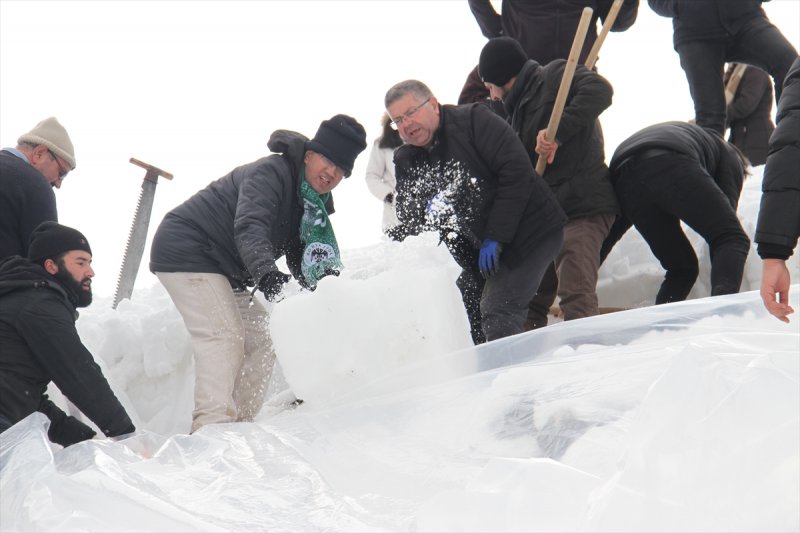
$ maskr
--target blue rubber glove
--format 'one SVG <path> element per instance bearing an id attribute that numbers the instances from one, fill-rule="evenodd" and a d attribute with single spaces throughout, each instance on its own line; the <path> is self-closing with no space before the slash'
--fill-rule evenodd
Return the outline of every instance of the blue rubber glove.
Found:
<path id="1" fill-rule="evenodd" d="M 482 244 L 480 249 L 478 265 L 480 271 L 484 278 L 488 278 L 497 272 L 500 266 L 500 257 L 502 250 L 502 245 L 497 241 L 490 239 L 485 239 Z"/>

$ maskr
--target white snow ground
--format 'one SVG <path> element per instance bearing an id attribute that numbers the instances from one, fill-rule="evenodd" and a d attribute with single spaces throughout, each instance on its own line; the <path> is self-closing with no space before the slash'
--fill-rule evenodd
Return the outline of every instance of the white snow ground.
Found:
<path id="1" fill-rule="evenodd" d="M 34 414 L 0 436 L 0 531 L 798 531 L 800 521 L 800 316 L 787 325 L 765 314 L 757 292 L 708 299 L 708 250 L 695 239 L 701 258 L 701 277 L 688 302 L 649 308 L 663 273 L 634 229 L 619 244 L 603 267 L 598 289 L 602 305 L 640 308 L 562 324 L 474 348 L 454 283 L 458 270 L 433 235 L 343 252 L 347 268 L 340 278 L 325 278 L 315 293 L 301 293 L 291 284 L 288 297 L 274 307 L 271 329 L 282 367 L 273 378 L 267 403 L 256 423 L 209 426 L 189 436 L 193 367 L 187 332 L 164 290 L 150 279 L 114 312 L 108 298 L 100 298 L 78 319 L 79 330 L 140 430 L 123 440 L 96 439 L 63 449 L 46 441 L 47 418 Z M 758 208 L 762 167 L 745 185 L 739 213 L 751 236 Z M 757 291 L 760 263 L 752 250 L 741 291 Z M 306 402 L 292 410 L 286 382 Z M 792 305 L 799 310 L 800 284 L 792 286 Z M 791 262 L 793 282 L 800 279 L 797 256 Z"/>

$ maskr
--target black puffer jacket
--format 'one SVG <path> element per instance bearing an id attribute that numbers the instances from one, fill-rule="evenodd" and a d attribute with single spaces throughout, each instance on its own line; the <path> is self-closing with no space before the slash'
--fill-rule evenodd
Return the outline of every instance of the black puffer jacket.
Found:
<path id="1" fill-rule="evenodd" d="M 3 150 L 0 154 L 0 259 L 15 255 L 27 256 L 30 235 L 35 227 L 46 220 L 57 221 L 56 201 L 52 186 L 42 174 L 28 163 L 10 152 Z"/>
<path id="2" fill-rule="evenodd" d="M 668 150 L 687 155 L 697 162 L 713 179 L 728 199 L 734 209 L 737 207 L 744 177 L 744 168 L 740 157 L 730 145 L 720 137 L 698 126 L 678 121 L 661 123 L 649 126 L 633 134 L 620 144 L 613 155 L 609 166 L 613 175 L 627 160 L 638 152 L 651 148 Z"/>
<path id="3" fill-rule="evenodd" d="M 52 441 L 65 446 L 93 437 L 95 433 L 89 427 L 57 408 L 46 396 L 47 385 L 52 381 L 68 399 L 96 424 L 109 437 L 123 435 L 135 430 L 130 418 L 114 394 L 91 354 L 82 343 L 75 327 L 77 296 L 58 283 L 41 267 L 19 256 L 13 256 L 0 263 L 0 415 L 15 423 L 36 411 L 44 412 L 51 420 L 49 436 Z"/>
<path id="4" fill-rule="evenodd" d="M 500 260 L 513 267 L 521 259 L 535 252 L 537 243 L 565 224 L 564 213 L 543 181 L 535 174 L 529 158 L 516 135 L 504 120 L 482 105 L 471 104 L 462 106 L 440 105 L 440 123 L 430 150 L 410 145 L 401 146 L 395 153 L 397 181 L 397 210 L 399 219 L 414 232 L 423 229 L 438 229 L 460 266 L 468 270 L 476 271 L 478 248 L 484 239 L 492 239 L 506 245 Z M 430 200 L 439 193 L 449 207 L 438 220 L 426 222 L 425 210 Z"/>
<path id="5" fill-rule="evenodd" d="M 580 57 L 579 62 L 583 63 L 597 38 L 596 20 L 604 21 L 614 0 L 503 0 L 501 7 L 501 15 L 497 13 L 490 0 L 469 0 L 470 8 L 478 23 L 484 36 L 490 39 L 505 35 L 519 41 L 529 58 L 542 64 L 546 64 L 556 59 L 564 59 L 568 56 L 583 9 L 590 6 L 593 10 L 592 18 Z M 625 0 L 611 31 L 619 32 L 627 30 L 636 20 L 639 0 Z"/>
<path id="6" fill-rule="evenodd" d="M 213 182 L 167 214 L 155 234 L 151 250 L 150 270 L 154 272 L 204 272 L 226 275 L 235 289 L 251 286 L 269 272 L 277 270 L 275 261 L 285 254 L 291 273 L 301 280 L 300 261 L 302 252 L 299 231 L 303 208 L 300 192 L 300 174 L 303 168 L 306 137 L 298 133 L 279 129 L 269 139 L 268 146 L 275 154 L 236 168 L 229 174 Z M 326 206 L 329 214 L 334 212 L 332 198 L 329 195 Z"/>
<path id="7" fill-rule="evenodd" d="M 750 161 L 753 166 L 763 165 L 767 159 L 769 138 L 774 128 L 771 117 L 773 94 L 772 85 L 768 74 L 755 67 L 749 67 L 745 70 L 732 101 L 727 107 L 727 125 L 730 129 L 729 141 L 740 149 Z"/>
<path id="8" fill-rule="evenodd" d="M 754 239 L 758 244 L 758 253 L 763 258 L 773 258 L 786 259 L 792 254 L 800 235 L 800 56 L 794 62 L 785 81 L 782 95 L 778 105 L 776 129 L 770 139 L 770 150 L 763 176 L 761 205 Z"/>
<path id="9" fill-rule="evenodd" d="M 570 220 L 600 214 L 615 214 L 619 212 L 618 204 L 609 177 L 605 160 L 603 139 L 597 123 L 597 118 L 611 103 L 613 90 L 606 79 L 580 65 L 576 70 L 556 136 L 559 146 L 552 164 L 547 166 L 543 176 Z M 539 157 L 534 151 L 537 133 L 547 127 L 566 63 L 566 60 L 556 60 L 543 67 L 533 60 L 528 60 L 521 70 L 514 85 L 505 98 L 505 104 L 511 126 L 520 138 L 534 165 Z"/>
<path id="10" fill-rule="evenodd" d="M 673 42 L 676 49 L 681 43 L 694 40 L 717 40 L 739 34 L 743 29 L 756 30 L 771 25 L 761 5 L 763 0 L 648 0 L 651 9 L 659 15 L 673 19 Z"/>

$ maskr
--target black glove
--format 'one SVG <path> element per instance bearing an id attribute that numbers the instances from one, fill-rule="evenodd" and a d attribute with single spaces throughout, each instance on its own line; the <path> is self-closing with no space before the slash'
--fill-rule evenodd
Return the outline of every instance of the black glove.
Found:
<path id="1" fill-rule="evenodd" d="M 394 197 L 393 193 L 389 193 L 385 196 L 384 201 L 386 203 L 387 203 L 391 204 L 394 198 Z"/>
<path id="2" fill-rule="evenodd" d="M 261 279 L 258 284 L 258 289 L 262 291 L 268 301 L 272 301 L 282 290 L 283 285 L 291 279 L 291 276 L 282 272 L 277 270 L 266 273 Z"/>
<path id="3" fill-rule="evenodd" d="M 95 431 L 85 424 L 72 416 L 65 416 L 56 420 L 52 420 L 48 433 L 49 440 L 55 443 L 66 447 L 82 441 L 91 439 L 96 435 Z"/>

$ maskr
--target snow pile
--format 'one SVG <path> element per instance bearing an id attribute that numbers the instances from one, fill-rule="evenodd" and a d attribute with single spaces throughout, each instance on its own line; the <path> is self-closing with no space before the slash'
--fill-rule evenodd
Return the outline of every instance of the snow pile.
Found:
<path id="1" fill-rule="evenodd" d="M 342 250 L 346 267 L 341 277 L 324 279 L 312 295 L 290 283 L 286 299 L 273 306 L 271 328 L 281 367 L 272 380 L 267 403 L 255 423 L 208 426 L 189 436 L 193 367 L 187 332 L 164 290 L 158 284 L 139 289 L 114 312 L 108 299 L 98 298 L 77 323 L 81 334 L 140 430 L 132 436 L 118 441 L 96 439 L 63 449 L 46 442 L 46 418 L 35 414 L 0 436 L 0 530 L 188 531 L 315 530 L 527 531 L 796 530 L 800 527 L 800 341 L 796 317 L 788 326 L 767 315 L 756 292 L 707 299 L 708 251 L 701 245 L 701 271 L 693 300 L 564 323 L 473 348 L 454 279 L 459 270 L 432 234 L 397 243 L 387 242 L 356 250 Z M 663 274 L 633 229 L 618 245 L 601 271 L 601 306 L 637 307 L 652 302 Z M 747 182 L 740 210 L 745 227 L 752 235 L 760 185 L 758 174 Z M 749 259 L 743 291 L 758 288 L 759 260 L 753 251 Z M 800 285 L 792 286 L 792 306 L 799 308 Z M 796 257 L 791 264 L 793 280 L 800 279 Z M 306 401 L 291 409 L 292 392 Z"/>

